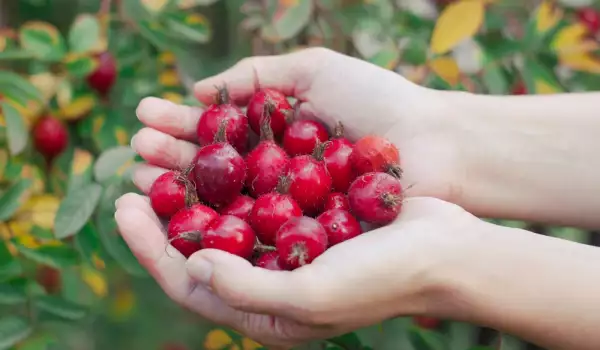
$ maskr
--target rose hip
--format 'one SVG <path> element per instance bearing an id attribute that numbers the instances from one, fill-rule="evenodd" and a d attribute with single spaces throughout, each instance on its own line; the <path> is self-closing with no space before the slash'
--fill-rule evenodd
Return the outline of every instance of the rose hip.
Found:
<path id="1" fill-rule="evenodd" d="M 212 221 L 208 226 L 205 232 L 201 234 L 201 246 L 205 249 L 218 249 L 248 259 L 252 256 L 254 246 L 256 239 L 256 235 L 250 226 L 244 220 L 232 215 L 223 215 Z"/>
<path id="2" fill-rule="evenodd" d="M 332 179 L 332 191 L 341 192 L 345 193 L 356 176 L 350 160 L 350 156 L 353 150 L 353 146 L 351 142 L 343 136 L 343 125 L 339 122 L 335 128 L 334 137 L 330 141 L 325 150 L 323 156 L 324 161 L 328 171 Z"/>
<path id="3" fill-rule="evenodd" d="M 244 160 L 236 150 L 229 143 L 225 142 L 225 127 L 228 121 L 223 119 L 219 128 L 219 131 L 215 137 L 215 143 L 201 147 L 197 153 L 193 163 L 194 178 L 198 195 L 200 199 L 215 205 L 219 206 L 227 204 L 234 200 L 239 194 L 244 185 L 246 174 L 246 166 Z"/>
<path id="4" fill-rule="evenodd" d="M 263 112 L 267 101 L 270 101 L 274 106 L 269 125 L 275 137 L 279 138 L 283 133 L 287 123 L 286 120 L 293 110 L 285 95 L 279 91 L 272 89 L 266 88 L 258 91 L 251 97 L 247 107 L 247 114 L 250 127 L 257 135 L 261 135 L 261 127 Z"/>
<path id="5" fill-rule="evenodd" d="M 341 209 L 349 211 L 350 209 L 348 199 L 346 195 L 342 193 L 336 192 L 332 193 L 330 193 L 327 197 L 326 202 L 325 200 L 324 211 L 325 211 L 333 209 Z"/>
<path id="6" fill-rule="evenodd" d="M 179 251 L 186 257 L 190 256 L 194 253 L 202 248 L 201 243 L 201 236 L 206 230 L 210 223 L 219 217 L 218 213 L 214 210 L 204 205 L 197 203 L 188 208 L 184 208 L 173 215 L 168 225 L 167 235 L 171 245 Z"/>
<path id="7" fill-rule="evenodd" d="M 311 154 L 318 142 L 325 142 L 329 137 L 328 133 L 324 126 L 318 122 L 310 120 L 297 120 L 288 125 L 284 132 L 283 141 L 283 147 L 291 157 L 300 155 Z"/>
<path id="8" fill-rule="evenodd" d="M 58 120 L 50 116 L 45 116 L 38 121 L 35 126 L 33 132 L 34 143 L 37 150 L 49 161 L 51 160 L 63 152 L 67 146 L 69 138 L 68 132 L 65 126 Z"/>
<path id="9" fill-rule="evenodd" d="M 371 172 L 358 177 L 351 185 L 348 194 L 349 204 L 352 212 L 358 219 L 372 224 L 381 225 L 385 225 L 395 220 L 401 211 L 403 196 L 402 188 L 399 180 L 390 174 L 378 172 Z"/>
<path id="10" fill-rule="evenodd" d="M 292 270 L 310 263 L 327 249 L 328 243 L 327 233 L 322 225 L 316 220 L 312 218 L 304 216 L 290 218 L 277 232 L 276 245 L 280 257 L 279 262 L 286 270 Z"/>
<path id="11" fill-rule="evenodd" d="M 271 117 L 274 113 L 275 107 L 270 101 L 263 103 L 265 109 L 261 123 L 260 142 L 253 150 L 248 153 L 246 157 L 247 171 L 246 186 L 250 194 L 255 197 L 273 191 L 277 185 L 279 178 L 286 170 L 289 163 L 289 158 L 285 151 L 276 143 L 274 142 L 273 133 L 270 127 L 270 123 Z"/>
<path id="12" fill-rule="evenodd" d="M 303 155 L 292 158 L 288 167 L 287 175 L 290 180 L 289 193 L 299 205 L 305 214 L 310 215 L 315 215 L 321 211 L 325 203 L 327 197 L 331 190 L 332 180 L 328 172 L 322 159 L 323 150 L 326 144 L 320 144 L 315 147 L 314 155 Z"/>
<path id="13" fill-rule="evenodd" d="M 398 178 L 401 178 L 402 171 L 399 164 L 400 160 L 398 149 L 390 141 L 382 137 L 373 135 L 369 135 L 360 139 L 355 143 L 353 152 L 350 156 L 350 161 L 357 175 L 360 175 L 371 172 L 387 172 Z"/>
<path id="14" fill-rule="evenodd" d="M 250 211 L 251 211 L 255 201 L 254 199 L 248 196 L 244 195 L 240 195 L 230 203 L 220 209 L 220 215 L 232 215 L 240 218 L 247 222 Z"/>
<path id="15" fill-rule="evenodd" d="M 250 224 L 255 231 L 260 242 L 267 245 L 275 245 L 276 235 L 281 226 L 290 218 L 302 216 L 302 212 L 301 208 L 297 203 L 287 192 L 289 178 L 282 177 L 277 192 L 268 193 L 261 196 L 257 199 L 249 215 L 248 220 Z"/>
<path id="16" fill-rule="evenodd" d="M 248 119 L 240 108 L 230 103 L 230 98 L 226 87 L 219 87 L 216 96 L 215 103 L 209 106 L 202 114 L 197 125 L 197 131 L 198 141 L 201 146 L 213 144 L 221 123 L 225 120 L 227 121 L 226 134 L 226 141 L 230 144 L 240 153 L 245 153 L 248 146 Z"/>
<path id="17" fill-rule="evenodd" d="M 324 212 L 317 217 L 317 221 L 324 227 L 327 233 L 329 246 L 335 245 L 355 237 L 362 233 L 362 229 L 359 222 L 348 211 L 340 209 L 333 209 Z"/>
<path id="18" fill-rule="evenodd" d="M 276 252 L 268 252 L 264 253 L 258 257 L 255 263 L 256 266 L 271 270 L 283 270 L 279 262 L 279 254 Z"/>
<path id="19" fill-rule="evenodd" d="M 110 52 L 104 52 L 97 56 L 98 62 L 97 68 L 87 77 L 88 85 L 102 96 L 106 96 L 110 91 L 115 82 L 117 75 L 117 71 L 115 59 Z"/>
<path id="20" fill-rule="evenodd" d="M 600 29 L 600 12 L 595 9 L 591 7 L 585 7 L 577 10 L 577 16 L 580 22 L 581 23 L 586 26 L 591 35 L 595 35 Z"/>
<path id="21" fill-rule="evenodd" d="M 188 170 L 183 172 L 173 171 L 168 171 L 157 178 L 152 185 L 148 194 L 152 208 L 157 215 L 164 218 L 169 218 L 177 212 L 185 207 L 197 202 L 196 194 L 191 183 L 188 178 Z"/>

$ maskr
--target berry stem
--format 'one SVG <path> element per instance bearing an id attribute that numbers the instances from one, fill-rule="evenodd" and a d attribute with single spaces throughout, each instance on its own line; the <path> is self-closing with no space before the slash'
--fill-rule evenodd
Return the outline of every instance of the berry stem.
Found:
<path id="1" fill-rule="evenodd" d="M 317 140 L 315 147 L 312 154 L 313 158 L 319 161 L 323 161 L 324 153 L 326 149 L 332 141 L 319 142 L 321 141 Z"/>
<path id="2" fill-rule="evenodd" d="M 286 123 L 289 124 L 293 122 L 297 117 L 298 116 L 300 107 L 300 103 L 296 102 L 293 108 L 294 109 L 287 109 L 283 111 L 285 118 Z"/>
<path id="3" fill-rule="evenodd" d="M 255 244 L 254 249 L 257 252 L 261 253 L 272 252 L 276 251 L 276 247 L 265 245 L 261 243 L 257 241 Z"/>
<path id="4" fill-rule="evenodd" d="M 397 178 L 397 179 L 401 179 L 403 174 L 403 171 L 399 165 L 389 165 L 387 171 L 389 174 Z"/>
<path id="5" fill-rule="evenodd" d="M 344 136 L 344 127 L 342 122 L 340 121 L 338 121 L 335 126 L 334 129 L 334 133 L 333 138 L 343 138 Z"/>
<path id="6" fill-rule="evenodd" d="M 289 188 L 291 184 L 291 180 L 289 176 L 287 175 L 282 175 L 284 176 L 280 176 L 278 183 L 276 187 L 276 191 L 281 194 L 287 194 L 289 190 Z"/>
<path id="7" fill-rule="evenodd" d="M 221 105 L 230 103 L 230 97 L 226 84 L 221 85 L 223 86 L 214 86 L 217 90 L 217 95 L 216 93 L 215 100 L 216 104 Z"/>
<path id="8" fill-rule="evenodd" d="M 275 106 L 271 99 L 272 98 L 267 97 L 263 109 L 263 113 L 261 117 L 260 132 L 260 140 L 263 141 L 274 140 L 273 132 L 271 126 L 271 114 L 275 111 Z"/>
<path id="9" fill-rule="evenodd" d="M 395 195 L 390 193 L 384 193 L 380 196 L 385 206 L 389 207 L 393 207 L 403 200 L 403 196 L 399 195 Z"/>
<path id="10" fill-rule="evenodd" d="M 222 119 L 220 123 L 217 132 L 214 137 L 213 143 L 221 143 L 226 142 L 226 128 L 228 123 L 228 119 Z"/>

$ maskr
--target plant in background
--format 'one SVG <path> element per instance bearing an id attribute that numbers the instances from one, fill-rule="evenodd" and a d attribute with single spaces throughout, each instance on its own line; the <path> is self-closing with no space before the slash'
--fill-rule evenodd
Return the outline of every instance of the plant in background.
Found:
<path id="1" fill-rule="evenodd" d="M 461 90 L 490 94 L 544 94 L 571 91 L 600 90 L 600 7 L 589 0 L 533 1 L 489 0 L 293 0 L 139 0 L 43 2 L 28 0 L 11 9 L 10 25 L 0 28 L 0 349 L 26 349 L 77 348 L 72 342 L 81 333 L 103 344 L 96 334 L 111 334 L 111 348 L 148 348 L 164 342 L 166 348 L 183 347 L 180 333 L 158 341 L 158 335 L 133 336 L 129 333 L 117 342 L 115 326 L 131 318 L 136 327 L 157 327 L 159 316 L 150 316 L 137 305 L 156 288 L 118 234 L 114 220 L 114 201 L 123 193 L 135 190 L 128 176 L 138 158 L 128 146 L 131 136 L 142 127 L 135 115 L 135 107 L 144 96 L 159 96 L 177 103 L 197 105 L 190 90 L 193 81 L 223 70 L 244 56 L 283 53 L 319 44 L 395 71 L 413 81 L 431 88 Z M 399 318 L 340 337 L 308 344 L 305 348 L 348 349 L 525 349 L 525 344 L 509 336 L 480 331 L 476 326 L 446 320 Z M 204 324 L 200 340 L 195 338 L 200 320 L 177 314 L 182 324 L 190 324 L 189 342 L 208 349 L 259 349 L 260 345 L 231 331 Z M 526 228 L 565 239 L 591 244 L 591 232 L 568 228 L 542 227 L 533 223 L 495 220 L 499 224 Z M 253 118 L 250 127 L 260 132 L 260 120 Z M 157 302 L 167 308 L 170 303 L 163 297 Z M 66 12 L 65 2 L 69 2 L 75 10 Z M 215 130 L 202 130 L 199 135 L 213 134 Z M 279 100 L 281 110 L 289 107 Z"/>

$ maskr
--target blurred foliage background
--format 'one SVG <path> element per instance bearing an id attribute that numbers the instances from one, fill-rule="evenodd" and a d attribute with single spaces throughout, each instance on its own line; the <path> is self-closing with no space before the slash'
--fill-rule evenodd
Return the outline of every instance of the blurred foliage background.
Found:
<path id="1" fill-rule="evenodd" d="M 325 46 L 397 72 L 413 81 L 437 89 L 463 90 L 489 94 L 535 94 L 600 90 L 600 64 L 599 49 L 600 3 L 589 0 L 533 1 L 521 0 L 76 0 L 0 0 L 0 349 L 36 350 L 41 349 L 153 349 L 172 350 L 195 349 L 260 349 L 259 344 L 180 309 L 165 296 L 132 255 L 116 231 L 113 202 L 124 192 L 135 191 L 128 175 L 132 165 L 140 161 L 128 146 L 130 138 L 141 126 L 134 114 L 138 102 L 145 96 L 158 96 L 180 103 L 198 105 L 189 90 L 194 81 L 227 68 L 245 56 L 288 52 L 310 46 Z M 342 337 L 306 344 L 305 349 L 514 350 L 537 349 L 513 337 L 473 325 L 445 320 L 405 318 L 390 320 Z M 494 218 L 495 222 L 589 244 L 600 243 L 599 234 L 572 228 L 543 226 Z M 54 129 L 34 130 L 38 124 L 50 120 L 66 127 L 66 148 L 51 161 L 36 150 L 35 143 Z"/>

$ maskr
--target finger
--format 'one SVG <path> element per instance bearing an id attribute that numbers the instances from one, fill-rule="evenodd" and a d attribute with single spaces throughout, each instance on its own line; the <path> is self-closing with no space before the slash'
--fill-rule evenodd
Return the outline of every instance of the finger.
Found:
<path id="1" fill-rule="evenodd" d="M 239 104 L 246 104 L 251 95 L 259 88 L 271 88 L 276 89 L 289 96 L 300 97 L 302 91 L 306 89 L 320 63 L 326 55 L 330 54 L 329 50 L 321 48 L 313 48 L 282 55 L 272 56 L 260 56 L 243 59 L 234 66 L 222 73 L 198 82 L 194 88 L 196 96 L 202 103 L 209 104 L 213 102 L 216 91 L 215 86 L 226 85 L 232 99 Z"/>
<path id="2" fill-rule="evenodd" d="M 138 119 L 147 126 L 163 132 L 177 138 L 192 141 L 197 140 L 196 131 L 196 126 L 203 109 L 181 105 L 176 104 L 167 100 L 154 97 L 147 97 L 142 100 L 138 106 L 136 112 Z"/>
<path id="3" fill-rule="evenodd" d="M 195 156 L 199 147 L 186 141 L 180 140 L 172 136 L 151 128 L 143 128 L 134 135 L 131 141 L 132 148 L 142 157 L 151 164 L 169 169 L 182 169 L 188 166 Z"/>
<path id="4" fill-rule="evenodd" d="M 141 191 L 145 193 L 149 193 L 153 183 L 154 183 L 157 178 L 169 170 L 159 167 L 154 166 L 147 164 L 144 163 L 137 165 L 133 172 L 133 177 L 132 175 L 133 182 Z"/>

